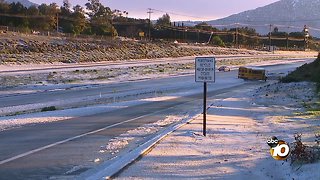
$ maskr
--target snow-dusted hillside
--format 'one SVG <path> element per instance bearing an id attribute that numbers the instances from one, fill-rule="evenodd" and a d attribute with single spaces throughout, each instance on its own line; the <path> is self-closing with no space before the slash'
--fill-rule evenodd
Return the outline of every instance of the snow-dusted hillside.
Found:
<path id="1" fill-rule="evenodd" d="M 311 35 L 320 37 L 320 31 L 312 28 L 316 28 L 320 29 L 320 0 L 280 0 L 280 1 L 273 3 L 269 5 L 252 10 L 241 12 L 242 13 L 232 15 L 228 17 L 208 22 L 213 25 L 221 24 L 225 24 L 239 23 L 255 25 L 266 25 L 264 26 L 252 26 L 255 28 L 261 33 L 266 34 L 269 30 L 268 24 L 273 24 L 278 27 L 280 31 L 302 31 L 304 25 L 311 27 L 311 31 Z M 292 27 L 288 28 L 288 26 L 296 26 Z"/>

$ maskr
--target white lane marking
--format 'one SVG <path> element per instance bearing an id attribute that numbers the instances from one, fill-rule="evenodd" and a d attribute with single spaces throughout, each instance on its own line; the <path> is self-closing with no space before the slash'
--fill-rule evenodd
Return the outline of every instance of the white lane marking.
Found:
<path id="1" fill-rule="evenodd" d="M 154 114 L 159 113 L 161 112 L 172 108 L 176 106 L 174 106 L 172 107 L 158 111 L 148 114 L 131 119 L 121 122 L 111 125 L 105 127 L 100 129 L 89 132 L 76 136 L 60 141 L 44 146 L 27 152 L 21 154 L 4 160 L 0 161 L 0 165 L 7 164 L 5 163 L 11 162 L 18 159 L 35 153 L 52 147 L 68 142 L 73 140 L 78 139 L 85 136 L 93 134 L 115 127 L 119 125 L 137 120 Z"/>

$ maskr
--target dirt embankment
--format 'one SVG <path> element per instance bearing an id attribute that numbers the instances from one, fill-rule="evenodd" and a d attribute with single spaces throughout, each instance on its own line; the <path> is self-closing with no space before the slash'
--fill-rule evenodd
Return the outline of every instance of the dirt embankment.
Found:
<path id="1" fill-rule="evenodd" d="M 67 63 L 89 62 L 108 61 L 153 58 L 178 57 L 204 55 L 243 54 L 266 54 L 267 52 L 252 51 L 213 47 L 200 45 L 198 46 L 182 45 L 164 42 L 147 42 L 130 40 L 112 39 L 105 40 L 97 39 L 86 39 L 64 38 L 16 34 L 0 34 L 0 64 L 13 64 L 46 63 L 60 62 Z"/>

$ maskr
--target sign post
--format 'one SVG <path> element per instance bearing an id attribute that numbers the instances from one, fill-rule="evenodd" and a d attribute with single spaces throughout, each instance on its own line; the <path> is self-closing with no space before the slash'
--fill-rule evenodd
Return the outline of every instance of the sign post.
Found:
<path id="1" fill-rule="evenodd" d="M 203 94 L 203 135 L 206 136 L 206 125 L 207 105 L 207 83 L 209 82 L 214 83 L 215 81 L 215 58 L 213 57 L 197 57 L 195 60 L 195 81 L 198 82 L 202 82 L 204 83 Z"/>

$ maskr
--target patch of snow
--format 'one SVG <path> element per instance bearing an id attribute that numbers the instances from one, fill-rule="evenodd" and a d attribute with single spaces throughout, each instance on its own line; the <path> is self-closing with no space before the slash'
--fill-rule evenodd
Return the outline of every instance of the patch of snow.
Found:
<path id="1" fill-rule="evenodd" d="M 1 131 L 22 126 L 31 124 L 46 123 L 58 121 L 67 120 L 73 118 L 84 116 L 101 113 L 105 112 L 109 112 L 114 110 L 121 109 L 140 104 L 145 103 L 145 102 L 137 100 L 138 101 L 132 101 L 116 103 L 111 104 L 107 105 L 99 105 L 87 107 L 77 108 L 72 109 L 62 110 L 47 112 L 43 112 L 28 114 L 13 116 L 0 117 L 0 131 Z"/>
<path id="2" fill-rule="evenodd" d="M 131 141 L 138 137 L 146 137 L 153 134 L 157 132 L 164 127 L 168 126 L 169 125 L 180 121 L 188 117 L 186 116 L 168 116 L 164 119 L 162 119 L 154 123 L 144 125 L 133 130 L 130 130 L 123 134 L 110 140 L 109 141 L 102 152 L 108 151 L 112 153 L 117 153 L 122 149 L 127 146 L 130 142 Z"/>

